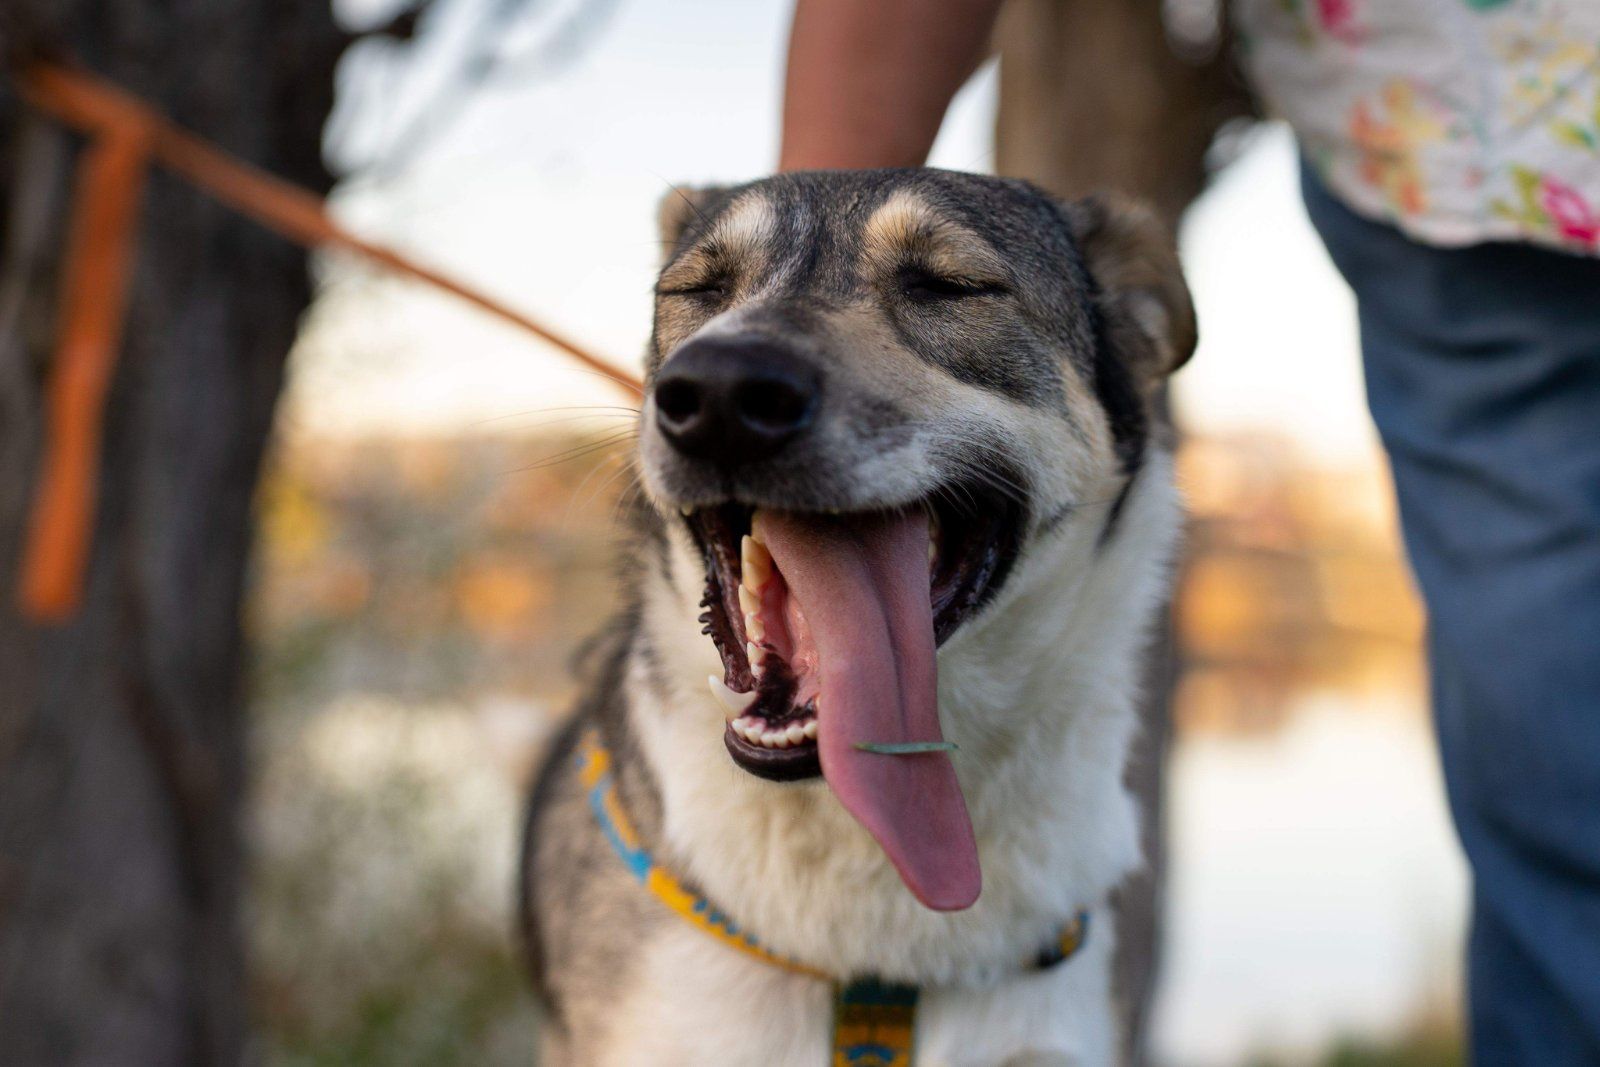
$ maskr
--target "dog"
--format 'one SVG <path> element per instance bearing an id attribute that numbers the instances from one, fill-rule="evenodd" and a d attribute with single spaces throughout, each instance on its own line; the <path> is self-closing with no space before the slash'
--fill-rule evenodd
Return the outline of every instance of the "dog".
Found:
<path id="1" fill-rule="evenodd" d="M 635 456 L 638 478 L 621 570 L 625 608 L 587 659 L 584 702 L 551 751 L 531 793 L 522 864 L 523 929 L 544 1016 L 541 1065 L 817 1065 L 834 1062 L 837 984 L 867 978 L 916 988 L 915 1063 L 948 1067 L 1112 1064 L 1119 1048 L 1110 972 L 1116 936 L 1107 896 L 1140 862 L 1137 809 L 1124 784 L 1145 637 L 1166 589 L 1181 522 L 1168 445 L 1152 427 L 1151 396 L 1196 346 L 1195 316 L 1170 237 L 1146 209 L 1112 197 L 1063 202 L 1022 181 L 925 169 L 788 173 L 736 186 L 673 191 L 659 212 L 663 249 Z M 1089 930 L 1071 957 L 1047 968 L 1025 965 L 1083 915 Z"/>

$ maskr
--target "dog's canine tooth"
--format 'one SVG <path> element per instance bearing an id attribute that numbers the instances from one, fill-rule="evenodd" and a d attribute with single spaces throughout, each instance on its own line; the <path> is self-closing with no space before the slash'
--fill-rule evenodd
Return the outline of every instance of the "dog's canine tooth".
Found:
<path id="1" fill-rule="evenodd" d="M 742 694 L 732 690 L 718 675 L 712 674 L 707 677 L 708 685 L 713 696 L 723 708 L 727 719 L 733 721 L 743 714 L 755 702 L 758 694 L 753 692 Z"/>
<path id="2" fill-rule="evenodd" d="M 771 556 L 763 543 L 750 535 L 745 535 L 741 542 L 741 584 L 755 592 L 759 592 L 771 578 L 773 564 Z"/>

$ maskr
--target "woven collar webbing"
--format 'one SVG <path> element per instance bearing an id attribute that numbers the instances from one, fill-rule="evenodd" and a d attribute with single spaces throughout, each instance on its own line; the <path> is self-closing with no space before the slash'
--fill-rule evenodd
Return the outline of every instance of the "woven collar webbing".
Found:
<path id="1" fill-rule="evenodd" d="M 867 979 L 841 983 L 822 971 L 768 949 L 698 893 L 687 888 L 653 859 L 637 834 L 620 801 L 612 772 L 612 759 L 597 730 L 590 727 L 580 738 L 575 758 L 589 806 L 603 834 L 634 878 L 681 918 L 731 948 L 791 972 L 835 983 L 835 1001 L 832 1067 L 910 1067 L 918 987 Z M 1027 969 L 1047 969 L 1068 960 L 1081 949 L 1088 931 L 1088 912 L 1081 912 L 1064 927 L 1056 941 L 1027 963 Z"/>

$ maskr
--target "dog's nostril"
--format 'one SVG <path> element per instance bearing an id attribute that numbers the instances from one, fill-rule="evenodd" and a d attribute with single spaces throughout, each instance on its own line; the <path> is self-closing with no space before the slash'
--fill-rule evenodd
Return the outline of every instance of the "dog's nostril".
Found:
<path id="1" fill-rule="evenodd" d="M 734 405 L 739 418 L 757 428 L 772 431 L 791 430 L 803 425 L 809 416 L 814 396 L 812 391 L 800 389 L 788 382 L 776 380 L 755 380 L 742 383 L 735 389 Z"/>
<path id="2" fill-rule="evenodd" d="M 656 406 L 661 415 L 671 422 L 680 424 L 692 420 L 700 411 L 702 399 L 700 390 L 693 382 L 680 379 L 673 379 L 660 384 L 655 392 Z"/>

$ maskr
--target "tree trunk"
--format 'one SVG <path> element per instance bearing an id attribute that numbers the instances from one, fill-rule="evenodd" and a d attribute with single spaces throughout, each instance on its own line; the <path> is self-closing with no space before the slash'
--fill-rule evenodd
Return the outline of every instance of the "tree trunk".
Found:
<path id="1" fill-rule="evenodd" d="M 0 78 L 0 194 L 5 252 L 0 268 L 0 1066 L 235 1064 L 247 1058 L 247 1011 L 241 904 L 246 733 L 241 678 L 240 596 L 250 546 L 252 497 L 286 355 L 309 292 L 304 253 L 251 226 L 163 172 L 154 173 L 145 198 L 122 358 L 109 397 L 90 570 L 82 609 L 62 628 L 35 628 L 16 614 L 17 564 L 39 454 L 41 395 L 55 332 L 53 310 L 77 138 L 31 115 Z M 341 40 L 325 0 L 5 0 L 0 23 L 7 63 L 36 50 L 71 59 L 143 97 L 178 122 L 295 182 L 326 187 L 319 146 Z"/>
<path id="2" fill-rule="evenodd" d="M 1207 152 L 1224 123 L 1253 113 L 1251 100 L 1233 66 L 1224 5 L 1164 0 L 1010 0 L 996 34 L 1000 58 L 1000 100 L 996 129 L 997 171 L 1029 179 L 1065 198 L 1105 189 L 1132 192 L 1153 204 L 1172 228 L 1207 182 Z M 1176 654 L 1170 623 L 1162 625 L 1148 662 L 1141 732 L 1127 778 L 1141 805 L 1146 870 L 1119 888 L 1116 903 L 1116 988 L 1124 1025 L 1126 1063 L 1143 1063 L 1147 1015 L 1158 962 L 1161 892 L 1165 870 L 1163 778 L 1171 736 L 1170 702 L 1176 675 Z M 1171 32 L 1164 11 L 1184 10 L 1200 22 L 1187 42 Z"/>

